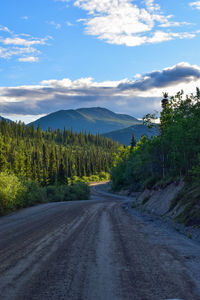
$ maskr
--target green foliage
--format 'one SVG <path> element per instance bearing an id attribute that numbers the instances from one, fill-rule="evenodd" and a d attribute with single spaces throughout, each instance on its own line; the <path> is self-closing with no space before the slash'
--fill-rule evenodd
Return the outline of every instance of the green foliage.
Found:
<path id="1" fill-rule="evenodd" d="M 70 192 L 69 194 L 69 200 L 74 200 L 78 199 L 79 200 L 85 200 L 89 199 L 90 195 L 90 189 L 88 185 L 83 183 L 77 183 L 77 184 L 69 186 L 69 192 Z M 76 197 L 76 199 L 72 199 L 70 199 L 70 197 L 73 197 L 74 195 L 74 198 Z"/>
<path id="2" fill-rule="evenodd" d="M 74 200 L 88 200 L 90 197 L 90 190 L 88 185 L 80 182 L 75 184 L 69 185 L 50 186 L 46 187 L 46 192 L 48 201 L 51 202 L 69 201 Z"/>
<path id="3" fill-rule="evenodd" d="M 132 133 L 131 144 L 130 142 L 131 148 L 132 150 L 133 148 L 136 144 L 136 141 L 134 133 Z"/>
<path id="4" fill-rule="evenodd" d="M 0 133 L 0 172 L 4 170 L 6 166 L 6 162 L 5 149 L 5 145 L 3 141 L 3 139 Z"/>
<path id="5" fill-rule="evenodd" d="M 67 181 L 69 185 L 70 185 L 81 182 L 84 183 L 98 182 L 110 180 L 110 173 L 104 172 L 103 171 L 98 174 L 95 174 L 87 177 L 87 176 L 80 177 L 76 176 L 70 177 L 72 178 L 67 178 Z"/>
<path id="6" fill-rule="evenodd" d="M 0 123 L 0 172 L 6 170 L 13 172 L 18 176 L 24 176 L 37 182 L 43 186 L 58 184 L 67 184 L 67 179 L 75 176 L 79 177 L 89 177 L 94 174 L 99 174 L 102 172 L 109 172 L 113 162 L 113 153 L 117 152 L 119 145 L 118 143 L 103 137 L 98 134 L 94 135 L 81 132 L 79 133 L 74 133 L 70 130 L 54 130 L 42 131 L 38 125 L 37 130 L 35 130 L 34 126 L 28 127 L 21 123 L 7 122 L 3 119 Z"/>
<path id="7" fill-rule="evenodd" d="M 18 201 L 20 207 L 28 207 L 37 204 L 44 203 L 48 202 L 48 200 L 45 188 L 41 187 L 37 182 L 30 180 L 23 180 L 23 191 L 21 195 L 19 196 L 21 196 Z"/>
<path id="8" fill-rule="evenodd" d="M 1 215 L 7 212 L 15 210 L 19 205 L 19 201 L 18 200 L 21 195 L 23 191 L 23 186 L 19 179 L 14 175 L 13 174 L 9 174 L 6 172 L 1 172 L 0 175 L 0 215 Z"/>
<path id="9" fill-rule="evenodd" d="M 137 191 L 146 187 L 150 188 L 159 182 L 164 183 L 177 178 L 183 177 L 192 178 L 193 181 L 199 181 L 200 177 L 200 103 L 199 90 L 197 90 L 197 95 L 192 95 L 184 97 L 183 90 L 168 100 L 168 95 L 164 93 L 164 98 L 162 101 L 162 111 L 160 117 L 160 135 L 149 139 L 144 135 L 132 150 L 128 148 L 114 161 L 115 165 L 112 171 L 112 181 L 113 189 L 119 189 L 126 186 L 130 186 Z M 151 127 L 151 119 L 156 117 L 149 114 L 143 120 Z"/>
<path id="10" fill-rule="evenodd" d="M 33 181 L 29 179 L 28 180 L 23 177 L 19 179 L 16 175 L 5 172 L 0 172 L 0 215 L 3 215 L 19 208 L 26 207 L 42 203 L 63 201 L 78 200 L 86 200 L 90 198 L 90 190 L 88 185 L 84 183 L 78 183 L 70 185 L 57 185 L 44 187 L 40 186 L 38 182 Z"/>
<path id="11" fill-rule="evenodd" d="M 107 173 L 102 171 L 102 173 L 101 171 L 98 175 L 99 177 L 99 181 L 105 181 L 110 180 L 110 173 Z"/>

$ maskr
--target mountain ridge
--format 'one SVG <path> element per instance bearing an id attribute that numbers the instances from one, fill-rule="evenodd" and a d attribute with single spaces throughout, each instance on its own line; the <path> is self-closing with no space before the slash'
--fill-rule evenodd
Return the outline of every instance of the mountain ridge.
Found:
<path id="1" fill-rule="evenodd" d="M 42 117 L 35 121 L 28 124 L 30 127 L 33 123 L 36 128 L 39 124 L 41 129 L 48 130 L 48 128 L 55 129 L 59 129 L 63 130 L 64 128 L 71 129 L 76 132 L 85 131 L 95 134 L 100 132 L 100 134 L 128 127 L 132 125 L 139 124 L 142 122 L 131 116 L 124 114 L 118 114 L 111 111 L 105 108 L 99 107 L 92 107 L 90 108 L 84 108 L 64 110 L 60 110 L 56 112 L 51 113 L 46 116 Z"/>
<path id="2" fill-rule="evenodd" d="M 134 133 L 135 138 L 137 142 L 138 142 L 142 135 L 146 135 L 148 138 L 158 135 L 159 131 L 158 132 L 158 127 L 150 128 L 142 124 L 137 124 L 129 127 L 113 131 L 103 134 L 102 134 L 104 137 L 111 138 L 115 141 L 116 141 L 127 146 L 130 145 L 131 140 L 132 136 L 132 133 Z"/>

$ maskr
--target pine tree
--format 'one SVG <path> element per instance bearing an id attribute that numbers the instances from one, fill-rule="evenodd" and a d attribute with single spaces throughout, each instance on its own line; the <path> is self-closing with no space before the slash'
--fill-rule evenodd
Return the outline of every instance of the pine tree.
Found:
<path id="1" fill-rule="evenodd" d="M 67 183 L 67 180 L 65 175 L 65 171 L 63 159 L 62 158 L 59 165 L 58 176 L 57 178 L 59 183 L 62 184 Z"/>
<path id="2" fill-rule="evenodd" d="M 4 150 L 5 145 L 1 136 L 0 134 L 0 172 L 4 170 L 6 166 L 6 161 L 5 152 L 5 148 Z"/>
<path id="3" fill-rule="evenodd" d="M 55 185 L 56 179 L 56 173 L 57 175 L 56 165 L 55 152 L 53 148 L 50 154 L 49 163 L 49 184 L 53 185 L 54 183 Z"/>
<path id="4" fill-rule="evenodd" d="M 137 142 L 136 141 L 134 133 L 132 131 L 132 136 L 130 146 L 131 144 L 131 150 L 134 148 Z"/>
<path id="5" fill-rule="evenodd" d="M 36 135 L 38 140 L 41 140 L 42 136 L 42 132 L 41 131 L 39 123 L 38 125 Z"/>
<path id="6" fill-rule="evenodd" d="M 29 156 L 29 152 L 26 150 L 25 155 L 25 174 L 27 178 L 31 178 L 32 171 L 31 168 L 31 160 Z"/>
<path id="7" fill-rule="evenodd" d="M 161 102 L 162 110 L 165 114 L 167 107 L 167 106 L 169 102 L 168 99 L 168 93 L 163 93 L 163 97 L 164 97 Z"/>

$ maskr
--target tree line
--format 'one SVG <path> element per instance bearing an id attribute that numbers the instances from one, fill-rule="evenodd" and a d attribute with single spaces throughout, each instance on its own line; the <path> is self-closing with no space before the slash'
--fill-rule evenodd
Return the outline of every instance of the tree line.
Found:
<path id="1" fill-rule="evenodd" d="M 145 136 L 141 137 L 140 141 L 136 144 L 133 136 L 131 146 L 125 149 L 121 148 L 120 154 L 116 155 L 115 167 L 112 170 L 112 180 L 114 189 L 119 189 L 126 186 L 131 186 L 135 190 L 141 190 L 147 187 L 151 187 L 155 185 L 173 181 L 181 177 L 191 181 L 199 180 L 200 176 L 200 90 L 197 88 L 196 94 L 186 95 L 182 91 L 173 96 L 169 97 L 165 92 L 162 101 L 162 110 L 160 115 L 160 119 L 159 130 L 159 135 L 149 139 Z M 155 114 L 149 114 L 144 117 L 144 124 L 151 127 L 155 125 L 151 120 L 156 118 Z"/>
<path id="2" fill-rule="evenodd" d="M 7 171 L 12 172 L 16 175 L 26 177 L 38 182 L 43 186 L 67 183 L 67 179 L 76 176 L 81 177 L 108 171 L 112 165 L 112 153 L 117 151 L 119 144 L 107 138 L 104 138 L 98 134 L 94 135 L 85 132 L 73 133 L 72 130 L 54 130 L 42 131 L 39 126 L 35 130 L 34 126 L 27 127 L 24 123 L 7 122 L 4 118 L 0 123 L 0 172 L 7 170 Z"/>

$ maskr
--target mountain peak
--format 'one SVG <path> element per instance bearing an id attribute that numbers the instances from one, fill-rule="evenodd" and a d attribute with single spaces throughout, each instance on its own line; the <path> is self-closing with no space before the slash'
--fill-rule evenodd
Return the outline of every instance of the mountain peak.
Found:
<path id="1" fill-rule="evenodd" d="M 115 113 L 105 108 L 99 107 L 92 107 L 90 108 L 79 108 L 75 110 L 71 109 L 67 110 L 61 110 L 50 114 L 37 120 L 31 124 L 35 124 L 35 128 L 39 124 L 42 129 L 47 130 L 49 127 L 53 129 L 64 129 L 64 127 L 68 129 L 79 132 L 83 130 L 89 132 L 94 133 L 103 133 L 124 128 L 133 125 L 142 123 L 134 117 L 128 115 L 120 114 Z"/>

